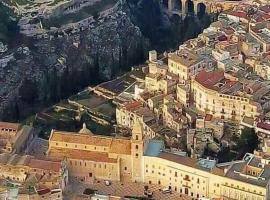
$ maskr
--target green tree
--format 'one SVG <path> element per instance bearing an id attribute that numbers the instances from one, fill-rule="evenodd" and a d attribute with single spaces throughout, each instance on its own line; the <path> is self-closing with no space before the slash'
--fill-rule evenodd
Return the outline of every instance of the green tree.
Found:
<path id="1" fill-rule="evenodd" d="M 256 134 L 254 129 L 253 128 L 249 128 L 245 127 L 241 132 L 240 138 L 238 139 L 237 144 L 237 148 L 239 152 L 239 154 L 243 154 L 242 155 L 248 152 L 251 153 L 257 148 L 259 144 L 259 140 L 257 134 Z"/>
<path id="2" fill-rule="evenodd" d="M 98 11 L 94 11 L 94 13 L 92 15 L 94 20 L 97 20 L 99 17 L 99 12 Z"/>

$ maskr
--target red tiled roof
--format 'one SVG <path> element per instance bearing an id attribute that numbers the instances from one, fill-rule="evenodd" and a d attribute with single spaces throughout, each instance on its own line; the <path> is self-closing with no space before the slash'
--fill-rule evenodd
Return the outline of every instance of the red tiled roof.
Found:
<path id="1" fill-rule="evenodd" d="M 263 18 L 266 20 L 270 19 L 270 14 L 267 14 L 263 15 Z"/>
<path id="2" fill-rule="evenodd" d="M 269 130 L 270 130 L 270 124 L 262 122 L 258 122 L 257 125 L 257 127 L 262 129 Z"/>
<path id="3" fill-rule="evenodd" d="M 210 171 L 214 174 L 220 176 L 224 176 L 224 170 L 220 168 L 215 167 Z"/>
<path id="4" fill-rule="evenodd" d="M 248 19 L 246 12 L 240 11 L 232 11 L 228 13 L 228 15 L 235 16 L 241 18 Z"/>
<path id="5" fill-rule="evenodd" d="M 48 188 L 44 189 L 42 189 L 37 191 L 38 194 L 41 195 L 47 194 L 51 192 L 52 191 Z"/>
<path id="6" fill-rule="evenodd" d="M 195 78 L 196 81 L 205 87 L 211 89 L 217 89 L 214 85 L 221 81 L 221 80 L 225 78 L 224 76 L 224 72 L 222 71 L 217 70 L 217 71 L 206 72 L 205 70 L 202 70 Z"/>
<path id="7" fill-rule="evenodd" d="M 261 22 L 268 21 L 270 18 L 270 12 L 269 14 L 261 12 L 258 12 L 257 14 L 252 17 L 252 19 L 256 22 Z"/>
<path id="8" fill-rule="evenodd" d="M 226 80 L 225 85 L 222 87 L 230 88 L 237 83 L 239 82 L 237 81 Z"/>
<path id="9" fill-rule="evenodd" d="M 212 115 L 208 114 L 206 114 L 205 119 L 205 121 L 211 121 L 213 117 Z"/>
<path id="10" fill-rule="evenodd" d="M 264 5 L 266 6 L 261 6 L 259 9 L 264 12 L 266 13 L 270 13 L 270 5 Z"/>
<path id="11" fill-rule="evenodd" d="M 270 15 L 268 14 L 259 14 L 261 15 L 254 16 L 253 19 L 255 22 L 262 22 L 269 21 L 270 19 Z"/>
<path id="12" fill-rule="evenodd" d="M 227 40 L 227 36 L 223 35 L 222 35 L 218 37 L 218 40 L 221 41 L 226 41 Z"/>
<path id="13" fill-rule="evenodd" d="M 51 170 L 49 171 L 59 172 L 61 168 L 61 162 L 57 161 L 41 160 L 35 159 L 31 159 L 28 165 L 31 168 L 36 169 Z"/>
<path id="14" fill-rule="evenodd" d="M 142 106 L 142 103 L 138 101 L 131 101 L 133 102 L 129 102 L 125 104 L 125 108 L 128 110 L 132 110 Z"/>

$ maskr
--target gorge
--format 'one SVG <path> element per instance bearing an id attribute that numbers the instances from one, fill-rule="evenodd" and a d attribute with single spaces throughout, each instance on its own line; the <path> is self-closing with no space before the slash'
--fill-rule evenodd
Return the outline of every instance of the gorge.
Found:
<path id="1" fill-rule="evenodd" d="M 89 85 L 94 85 L 103 81 L 109 80 L 129 70 L 132 66 L 144 63 L 148 50 L 156 49 L 160 52 L 169 51 L 176 48 L 182 43 L 188 39 L 196 37 L 204 28 L 208 26 L 213 18 L 206 14 L 195 16 L 191 14 L 182 19 L 179 15 L 168 15 L 157 0 L 119 0 L 112 10 L 110 14 L 104 17 L 96 15 L 96 19 L 91 28 L 68 34 L 59 34 L 41 38 L 34 38 L 18 35 L 2 42 L 10 43 L 9 50 L 0 55 L 0 120 L 7 121 L 16 121 L 24 119 L 30 115 L 67 97 L 78 92 L 83 88 Z"/>

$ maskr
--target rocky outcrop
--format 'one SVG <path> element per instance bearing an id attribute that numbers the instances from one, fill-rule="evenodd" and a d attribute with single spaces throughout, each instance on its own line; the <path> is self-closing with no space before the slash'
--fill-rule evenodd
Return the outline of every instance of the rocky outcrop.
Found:
<path id="1" fill-rule="evenodd" d="M 169 16 L 161 9 L 159 0 L 118 0 L 118 3 L 112 8 L 92 17 L 83 20 L 79 23 L 57 28 L 51 28 L 39 31 L 43 34 L 35 37 L 24 37 L 20 42 L 21 46 L 0 55 L 0 120 L 7 120 L 16 121 L 40 110 L 46 106 L 50 105 L 77 92 L 88 85 L 95 84 L 113 78 L 120 72 L 124 72 L 129 70 L 131 66 L 141 63 L 145 61 L 148 50 L 153 48 L 162 51 L 175 48 L 185 40 L 196 36 L 210 22 L 208 18 L 204 18 L 200 21 L 191 16 L 184 19 L 178 16 Z"/>
<path id="2" fill-rule="evenodd" d="M 61 35 L 51 35 L 41 38 L 25 38 L 24 46 L 18 48 L 13 50 L 14 58 L 6 66 L 0 69 L 0 79 L 3 86 L 0 90 L 0 120 L 14 120 L 21 119 L 39 110 L 43 107 L 75 93 L 87 85 L 110 79 L 116 75 L 120 71 L 128 70 L 130 66 L 138 64 L 144 61 L 149 45 L 148 41 L 142 34 L 139 28 L 134 25 L 123 9 L 123 4 L 120 3 L 110 14 L 98 19 L 90 28 L 79 32 Z M 3 58 L 8 55 L 1 55 L 0 63 Z"/>

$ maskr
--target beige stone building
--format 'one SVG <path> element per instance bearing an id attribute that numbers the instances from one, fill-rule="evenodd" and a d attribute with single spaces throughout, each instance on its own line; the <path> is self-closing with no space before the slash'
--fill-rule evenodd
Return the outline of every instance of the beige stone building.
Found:
<path id="1" fill-rule="evenodd" d="M 16 154 L 2 153 L 0 156 L 0 177 L 11 181 L 12 182 L 17 182 L 23 184 L 27 183 L 31 179 L 35 179 L 38 184 L 44 187 L 62 189 L 64 189 L 68 182 L 68 173 L 65 166 L 65 161 L 59 161 L 39 159 L 33 157 L 28 155 L 20 155 Z"/>
<path id="2" fill-rule="evenodd" d="M 139 101 L 131 101 L 133 102 L 129 102 L 123 105 L 118 106 L 116 109 L 116 121 L 118 125 L 132 129 L 133 126 L 136 121 L 144 122 L 145 123 L 154 119 L 155 119 L 155 117 L 154 112 L 147 107 L 143 106 L 143 103 Z"/>
<path id="3" fill-rule="evenodd" d="M 198 160 L 190 158 L 178 153 L 165 150 L 163 141 L 146 139 L 143 135 L 143 125 L 138 121 L 134 125 L 132 137 L 129 139 L 124 139 L 92 135 L 86 127 L 79 133 L 71 133 L 61 132 L 53 130 L 49 142 L 48 156 L 52 158 L 66 159 L 70 175 L 79 177 L 85 180 L 97 179 L 144 182 L 146 184 L 155 184 L 172 189 L 179 193 L 185 194 L 195 198 L 205 197 L 212 198 L 259 200 L 263 200 L 267 199 L 267 189 L 270 176 L 270 163 L 269 159 L 253 154 L 246 154 L 243 160 L 235 161 L 229 163 L 217 164 L 215 160 L 201 159 Z"/>
<path id="4" fill-rule="evenodd" d="M 112 137 L 96 136 L 91 133 L 85 128 L 79 133 L 71 133 L 52 130 L 49 142 L 48 157 L 55 159 L 67 159 L 67 164 L 69 172 L 74 176 L 82 178 L 86 180 L 91 180 L 96 178 L 123 181 L 141 181 L 142 176 L 141 171 L 141 161 L 143 149 L 143 141 L 142 137 L 143 131 L 139 125 L 133 129 L 132 139 L 116 138 Z"/>
<path id="5" fill-rule="evenodd" d="M 68 183 L 68 173 L 65 160 L 61 161 L 57 160 L 43 159 L 38 159 L 28 155 L 23 155 L 6 153 L 2 153 L 0 156 L 0 180 L 1 184 L 0 199 L 15 199 L 26 200 L 30 199 L 37 200 L 63 200 L 63 191 Z"/>
<path id="6" fill-rule="evenodd" d="M 26 149 L 31 142 L 34 136 L 33 134 L 33 130 L 31 127 L 27 126 L 21 126 L 20 124 L 14 123 L 0 122 L 0 152 L 4 153 L 19 153 Z"/>
<path id="7" fill-rule="evenodd" d="M 230 119 L 239 121 L 245 116 L 254 118 L 254 117 L 258 116 L 261 110 L 260 105 L 253 101 L 252 100 L 252 92 L 256 92 L 251 89 L 250 91 L 243 89 L 245 88 L 243 83 L 239 82 L 236 78 L 228 76 L 222 71 L 215 71 L 209 72 L 203 71 L 194 78 L 192 80 L 191 88 L 193 96 L 194 102 L 195 107 L 200 111 L 206 114 L 211 114 L 215 117 L 226 119 Z"/>
<path id="8" fill-rule="evenodd" d="M 157 184 L 173 188 L 171 189 L 195 198 L 205 197 L 210 198 L 239 199 L 239 200 L 246 199 L 253 200 L 251 199 L 262 200 L 267 199 L 266 194 L 266 188 L 269 178 L 266 178 L 269 171 L 265 172 L 263 171 L 263 167 L 256 164 L 264 161 L 261 158 L 251 154 L 247 154 L 242 161 L 228 164 L 231 166 L 223 166 L 217 167 L 214 161 L 202 159 L 197 161 L 187 157 L 181 156 L 166 152 L 162 152 L 157 157 L 149 156 L 144 156 L 144 182 L 151 184 Z"/>
<path id="9" fill-rule="evenodd" d="M 163 125 L 168 127 L 176 131 L 176 132 L 180 132 L 180 130 L 187 128 L 187 118 L 183 115 L 182 111 L 182 107 L 183 108 L 181 104 L 176 102 L 165 102 L 163 106 Z"/>
<path id="10" fill-rule="evenodd" d="M 260 44 L 260 52 L 264 53 L 268 53 L 270 50 L 270 37 L 269 39 L 270 31 L 270 22 L 268 21 L 264 21 L 264 22 L 253 24 L 250 25 L 249 33 L 256 39 L 256 42 Z"/>
<path id="11" fill-rule="evenodd" d="M 177 77 L 173 74 L 165 74 L 167 75 L 159 74 L 152 74 L 150 73 L 146 75 L 145 80 L 145 88 L 147 91 L 154 92 L 160 91 L 164 93 L 165 94 L 170 94 L 175 91 L 177 83 L 178 83 L 178 77 Z"/>
<path id="12" fill-rule="evenodd" d="M 191 76 L 195 75 L 200 71 L 206 67 L 206 66 L 203 60 L 195 53 L 186 49 L 179 49 L 179 50 L 175 52 L 168 55 L 168 65 L 169 69 L 168 71 L 174 74 L 179 76 L 179 78 L 183 80 L 187 80 L 190 79 Z"/>
<path id="13" fill-rule="evenodd" d="M 180 84 L 177 84 L 176 92 L 177 96 L 177 101 L 184 105 L 184 106 L 188 107 L 190 103 L 190 84 L 182 83 L 178 83 Z"/>
<path id="14" fill-rule="evenodd" d="M 265 58 L 260 60 L 261 61 L 256 62 L 254 68 L 255 73 L 261 77 L 266 80 L 270 80 L 270 56 L 266 56 Z"/>

